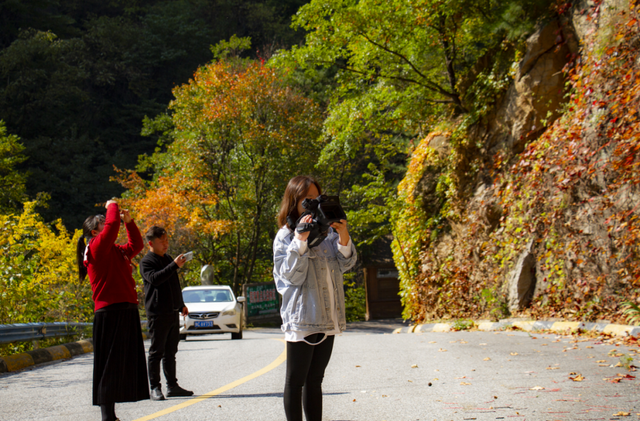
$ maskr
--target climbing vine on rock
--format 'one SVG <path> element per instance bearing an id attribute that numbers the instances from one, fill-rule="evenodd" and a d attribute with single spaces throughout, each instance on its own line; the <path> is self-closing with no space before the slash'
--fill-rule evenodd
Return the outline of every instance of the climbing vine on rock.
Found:
<path id="1" fill-rule="evenodd" d="M 468 316 L 500 318 L 508 315 L 509 278 L 523 253 L 529 252 L 535 256 L 535 293 L 530 307 L 524 311 L 539 317 L 561 317 L 582 320 L 623 320 L 621 302 L 640 299 L 640 224 L 639 220 L 640 178 L 638 151 L 640 147 L 640 121 L 637 110 L 640 102 L 640 70 L 637 65 L 640 55 L 640 28 L 636 1 L 631 1 L 628 8 L 609 18 L 607 25 L 585 39 L 581 56 L 574 55 L 564 69 L 571 94 L 561 116 L 541 136 L 527 144 L 522 152 L 514 156 L 504 152 L 484 153 L 482 160 L 461 165 L 456 159 L 463 158 L 454 135 L 448 164 L 429 147 L 436 135 L 430 135 L 414 151 L 407 176 L 399 188 L 399 195 L 406 205 L 398 212 L 394 257 L 401 274 L 405 316 L 416 320 Z M 600 17 L 600 1 L 586 15 L 596 26 Z M 414 197 L 415 193 L 443 202 L 430 210 L 429 204 Z M 419 186 L 437 179 L 431 196 L 425 195 Z M 475 189 L 472 196 L 466 196 L 456 188 Z M 471 180 L 456 179 L 455 174 L 477 177 Z"/>

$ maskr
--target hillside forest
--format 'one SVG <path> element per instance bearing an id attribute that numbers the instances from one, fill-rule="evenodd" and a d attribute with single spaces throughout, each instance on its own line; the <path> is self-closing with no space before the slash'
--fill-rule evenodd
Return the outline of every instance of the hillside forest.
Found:
<path id="1" fill-rule="evenodd" d="M 201 264 L 214 267 L 214 282 L 231 285 L 237 293 L 248 282 L 272 282 L 272 241 L 278 229 L 275 218 L 288 179 L 299 174 L 314 175 L 327 193 L 340 196 L 361 261 L 372 259 L 389 242 L 400 277 L 404 318 L 417 322 L 447 319 L 498 319 L 513 316 L 624 323 L 640 315 L 639 184 L 640 25 L 636 0 L 310 0 L 219 0 L 137 1 L 2 0 L 0 10 L 0 323 L 91 320 L 90 286 L 77 280 L 74 249 L 82 221 L 113 197 L 130 210 L 141 230 L 158 223 L 168 228 L 174 253 L 193 250 L 196 259 L 183 274 L 185 283 L 198 284 Z M 346 276 L 347 297 L 357 319 L 363 294 L 358 270 Z"/>

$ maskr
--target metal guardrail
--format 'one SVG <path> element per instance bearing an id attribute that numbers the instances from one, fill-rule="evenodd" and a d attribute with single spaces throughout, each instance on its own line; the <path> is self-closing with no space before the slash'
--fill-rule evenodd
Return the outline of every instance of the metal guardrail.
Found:
<path id="1" fill-rule="evenodd" d="M 18 324 L 0 325 L 0 343 L 23 342 L 25 341 L 40 340 L 47 338 L 70 336 L 74 335 L 87 328 L 91 327 L 93 323 L 72 323 L 56 322 L 54 323 L 32 323 Z"/>

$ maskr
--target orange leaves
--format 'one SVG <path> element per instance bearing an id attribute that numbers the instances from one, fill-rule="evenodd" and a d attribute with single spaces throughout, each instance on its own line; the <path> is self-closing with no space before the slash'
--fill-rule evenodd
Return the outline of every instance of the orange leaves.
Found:
<path id="1" fill-rule="evenodd" d="M 144 228 L 154 224 L 162 225 L 172 233 L 172 242 L 187 246 L 220 271 L 235 277 L 226 281 L 236 284 L 267 275 L 263 268 L 271 264 L 255 261 L 271 255 L 265 227 L 272 225 L 274 213 L 288 179 L 295 175 L 309 172 L 317 161 L 321 145 L 317 140 L 320 134 L 323 116 L 319 106 L 287 86 L 280 70 L 266 67 L 262 62 L 218 60 L 198 69 L 191 81 L 174 89 L 175 100 L 170 103 L 172 125 L 166 150 L 158 151 L 144 162 L 156 172 L 152 181 L 144 181 L 135 173 L 119 175 L 119 181 L 129 189 L 125 199 Z"/>
<path id="2" fill-rule="evenodd" d="M 585 378 L 585 377 L 580 374 L 574 373 L 570 373 L 569 378 L 571 380 L 575 382 L 580 382 L 586 379 Z"/>

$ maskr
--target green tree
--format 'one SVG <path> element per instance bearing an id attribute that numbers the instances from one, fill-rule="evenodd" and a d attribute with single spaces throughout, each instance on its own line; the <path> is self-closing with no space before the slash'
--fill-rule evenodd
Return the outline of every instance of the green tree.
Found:
<path id="1" fill-rule="evenodd" d="M 282 73 L 259 62 L 229 58 L 216 61 L 199 69 L 190 82 L 173 90 L 176 98 L 170 105 L 173 130 L 170 134 L 172 141 L 166 152 L 160 151 L 148 159 L 143 159 L 144 169 L 150 164 L 154 166 L 154 179 L 149 185 L 129 190 L 130 206 L 146 226 L 155 221 L 170 225 L 175 220 L 174 231 L 191 240 L 202 263 L 213 264 L 217 271 L 217 282 L 232 284 L 237 293 L 245 282 L 271 278 L 271 244 L 277 230 L 275 218 L 287 181 L 294 175 L 311 172 L 322 147 L 318 142 L 322 119 L 322 110 L 318 105 L 283 84 Z M 167 131 L 162 118 L 150 124 Z"/>
<path id="2" fill-rule="evenodd" d="M 389 232 L 388 217 L 396 193 L 396 186 L 406 170 L 406 158 L 415 144 L 443 120 L 453 116 L 477 118 L 476 109 L 480 107 L 470 86 L 474 83 L 474 67 L 483 56 L 503 64 L 495 67 L 497 72 L 506 73 L 514 55 L 513 45 L 518 43 L 548 7 L 549 1 L 528 0 L 524 2 L 487 0 L 361 0 L 314 0 L 302 7 L 294 19 L 294 27 L 307 31 L 306 42 L 273 58 L 275 66 L 291 66 L 306 74 L 308 80 L 317 79 L 319 68 L 335 69 L 335 89 L 331 92 L 323 134 L 328 144 L 322 155 L 320 167 L 326 170 L 338 168 L 335 185 L 353 211 L 349 214 L 359 241 L 369 242 Z"/>
<path id="3" fill-rule="evenodd" d="M 25 188 L 26 174 L 16 170 L 16 166 L 25 161 L 28 158 L 22 154 L 24 147 L 20 142 L 17 136 L 7 134 L 6 128 L 4 122 L 0 120 L 0 214 L 5 214 L 19 209 L 26 197 Z"/>
<path id="4" fill-rule="evenodd" d="M 21 138 L 28 160 L 19 167 L 31 173 L 27 183 L 27 192 L 32 198 L 41 191 L 50 193 L 50 207 L 38 210 L 47 221 L 61 216 L 68 226 L 79 227 L 85 216 L 95 211 L 95 204 L 122 192 L 122 187 L 107 180 L 114 175 L 113 167 L 130 168 L 135 166 L 139 155 L 153 152 L 157 138 L 141 136 L 142 122 L 145 116 L 155 117 L 167 108 L 173 87 L 188 81 L 197 67 L 211 60 L 210 44 L 233 34 L 254 36 L 263 57 L 276 47 L 290 45 L 299 39 L 286 22 L 297 6 L 298 0 L 278 1 L 179 0 L 85 1 L 28 0 L 24 2 L 0 1 L 0 116 L 6 123 L 8 130 Z"/>

